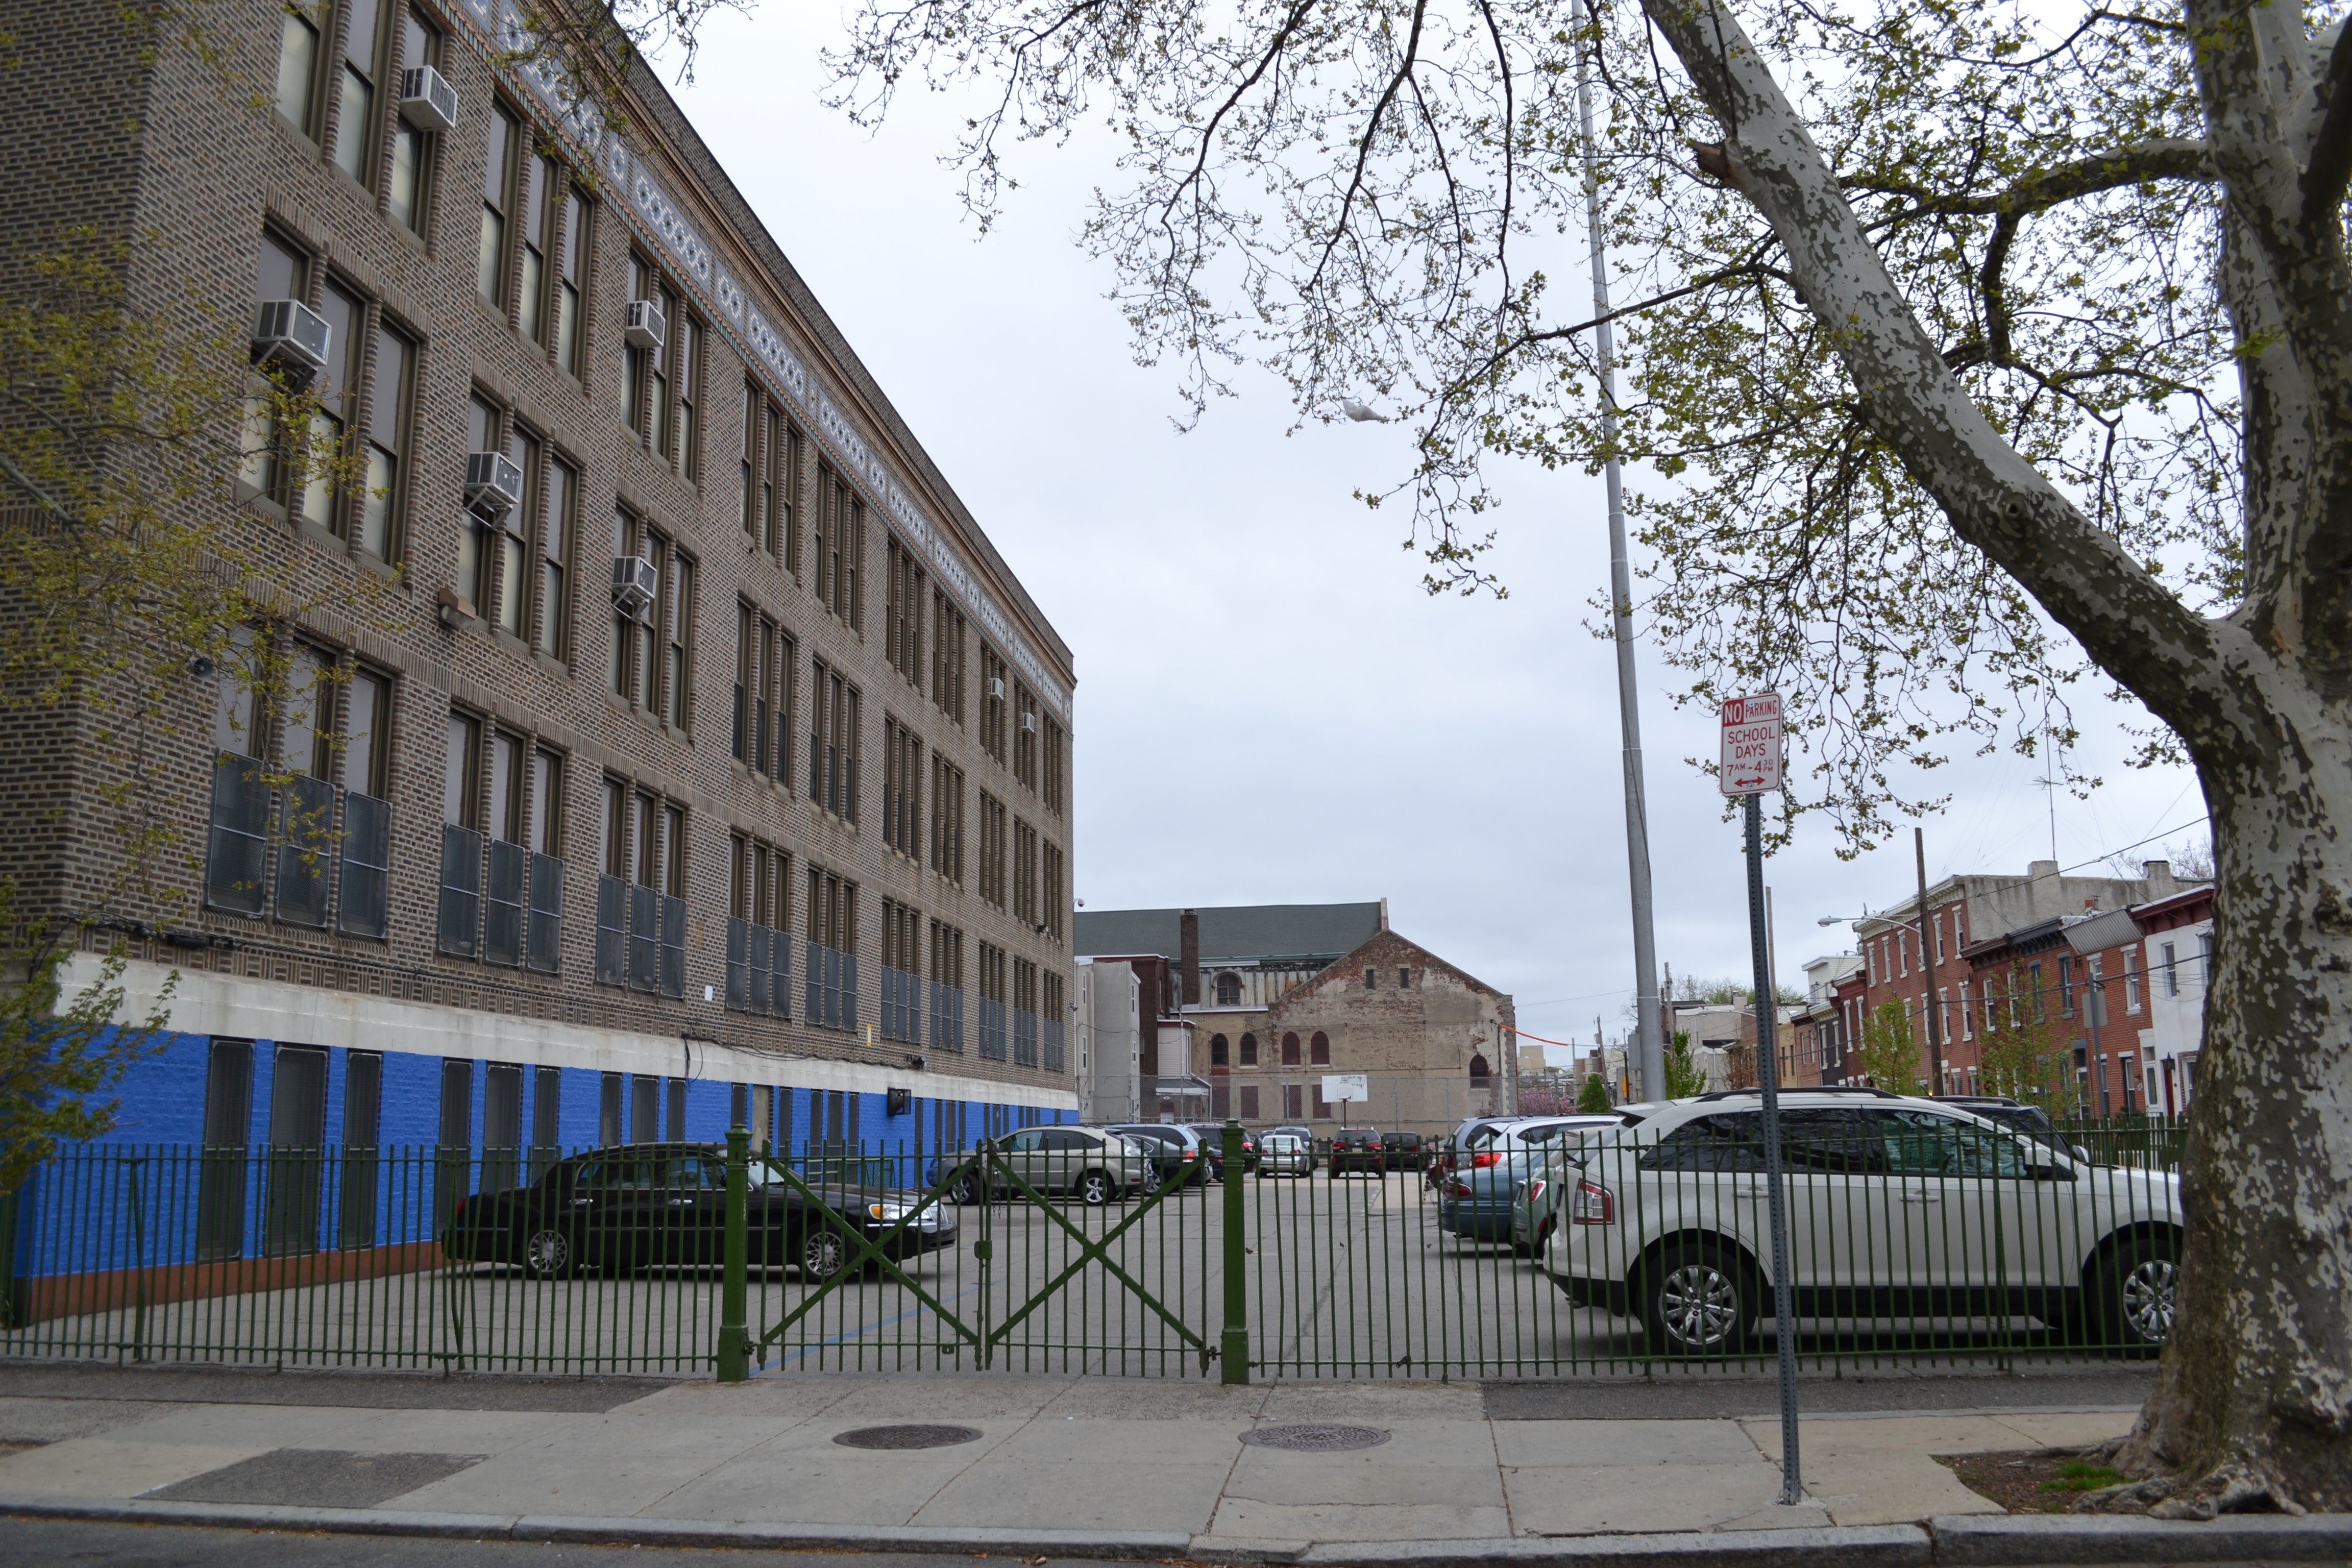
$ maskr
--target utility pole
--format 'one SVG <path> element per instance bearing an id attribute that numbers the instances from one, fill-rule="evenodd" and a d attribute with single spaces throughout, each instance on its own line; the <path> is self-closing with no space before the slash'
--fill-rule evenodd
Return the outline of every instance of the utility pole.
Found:
<path id="1" fill-rule="evenodd" d="M 1604 472 L 1611 552 L 1612 606 L 1621 714 L 1624 799 L 1636 986 L 1635 1067 L 1644 1098 L 1662 1098 L 1664 1091 L 1664 1044 L 1657 988 L 1652 876 L 1646 833 L 1646 806 L 1631 603 L 1630 566 L 1623 516 L 1622 474 L 1615 450 L 1618 428 L 1610 303 L 1595 130 L 1587 58 L 1579 53 L 1578 94 L 1584 160 L 1590 247 L 1603 443 L 1609 452 Z"/>
<path id="2" fill-rule="evenodd" d="M 1929 1094 L 1945 1093 L 1945 1060 L 1938 994 L 1936 984 L 1936 953 L 1931 942 L 1923 829 L 1915 826 L 1915 850 L 1918 892 L 1917 923 L 1922 952 L 1922 969 L 1925 989 L 1923 1006 L 1927 1021 L 1927 1044 L 1931 1071 Z"/>

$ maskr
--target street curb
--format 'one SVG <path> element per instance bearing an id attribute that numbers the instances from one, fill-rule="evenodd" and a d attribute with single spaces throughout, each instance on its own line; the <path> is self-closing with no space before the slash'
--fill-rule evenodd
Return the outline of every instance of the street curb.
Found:
<path id="1" fill-rule="evenodd" d="M 2014 1564 L 2095 1564 L 2203 1563 L 2264 1560 L 2352 1560 L 2352 1514 L 2290 1516 L 2237 1514 L 2200 1522 L 2158 1521 L 2137 1516 L 2088 1515 L 1940 1517 L 1930 1521 L 1937 1563 L 1968 1568 L 2006 1568 Z"/>
<path id="2" fill-rule="evenodd" d="M 1915 1524 L 1599 1536 L 1319 1544 L 1295 1560 L 1305 1568 L 1486 1563 L 1512 1564 L 1516 1568 L 1569 1568 L 1598 1563 L 1608 1568 L 1688 1568 L 1703 1563 L 1718 1563 L 1729 1568 L 1924 1568 L 1934 1562 L 1934 1543 L 1927 1531 Z"/>
<path id="3" fill-rule="evenodd" d="M 1192 1539 L 1187 1532 L 894 1526 L 857 1526 L 656 1520 L 630 1517 L 530 1516 L 514 1521 L 511 1540 L 576 1544 L 626 1544 L 649 1546 L 757 1548 L 809 1551 L 989 1553 L 1029 1556 L 1162 1559 L 1184 1555 Z"/>
<path id="4" fill-rule="evenodd" d="M 1305 1542 L 1150 1531 L 829 1525 L 583 1516 L 528 1516 L 82 1498 L 0 1497 L 0 1517 L 405 1537 L 576 1544 L 1169 1560 L 1331 1568 L 1431 1568 L 1450 1563 L 1493 1563 L 1523 1568 L 2018 1568 L 2027 1565 L 2187 1563 L 2352 1559 L 2352 1515 L 2237 1515 L 2206 1522 L 2164 1521 L 2127 1516 L 1945 1516 L 1921 1525 L 1812 1527 L 1785 1530 L 1386 1542 Z"/>
<path id="5" fill-rule="evenodd" d="M 386 1510 L 127 1500 L 0 1497 L 0 1517 L 192 1525 L 219 1528 L 556 1543 L 817 1551 L 892 1551 L 908 1553 L 997 1553 L 1029 1556 L 1164 1559 L 1185 1556 L 1192 1538 L 1186 1532 L 892 1526 L 854 1526 L 615 1517 L 438 1513 Z"/>

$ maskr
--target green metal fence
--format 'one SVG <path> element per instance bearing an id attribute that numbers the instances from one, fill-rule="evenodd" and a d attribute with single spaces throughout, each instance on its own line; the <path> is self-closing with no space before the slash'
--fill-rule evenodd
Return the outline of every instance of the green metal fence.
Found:
<path id="1" fill-rule="evenodd" d="M 1349 1150 L 1297 1173 L 1245 1173 L 1235 1128 L 1222 1182 L 1204 1160 L 1149 1188 L 1123 1180 L 1099 1191 L 1004 1139 L 950 1154 L 812 1143 L 781 1155 L 686 1144 L 600 1151 L 265 1150 L 95 1145 L 64 1151 L 0 1209 L 0 1356 L 483 1371 L 762 1375 L 824 1370 L 1059 1372 L 1219 1378 L 1507 1377 L 1740 1370 L 1769 1354 L 1759 1152 L 1729 1135 L 1714 1144 L 1623 1142 L 1539 1163 L 1397 1169 Z M 1900 1125 L 1863 1145 L 1791 1133 L 1789 1178 L 1801 1359 L 1823 1370 L 1917 1363 L 1989 1364 L 2147 1352 L 2167 1321 L 2179 1240 L 2174 1138 L 2162 1127 L 2065 1131 L 2093 1158 L 2033 1163 L 2014 1152 Z"/>

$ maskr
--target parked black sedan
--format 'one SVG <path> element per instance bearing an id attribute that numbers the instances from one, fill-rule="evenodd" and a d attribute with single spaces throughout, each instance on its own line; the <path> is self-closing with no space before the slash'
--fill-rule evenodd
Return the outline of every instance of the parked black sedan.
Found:
<path id="1" fill-rule="evenodd" d="M 1426 1157 L 1423 1136 L 1416 1131 L 1392 1131 L 1381 1135 L 1381 1142 L 1384 1168 L 1390 1171 L 1420 1171 L 1424 1167 Z"/>
<path id="2" fill-rule="evenodd" d="M 1188 1125 L 1170 1123 L 1115 1124 L 1107 1130 L 1136 1139 L 1150 1141 L 1143 1145 L 1148 1152 L 1156 1151 L 1160 1186 L 1170 1184 L 1189 1184 L 1203 1187 L 1211 1178 L 1211 1162 L 1205 1157 L 1202 1137 Z"/>
<path id="3" fill-rule="evenodd" d="M 1222 1180 L 1224 1174 L 1223 1123 L 1188 1123 L 1200 1140 L 1203 1155 L 1211 1163 L 1212 1179 Z M 1244 1173 L 1255 1173 L 1257 1163 L 1255 1136 L 1244 1130 L 1242 1138 L 1242 1158 Z"/>
<path id="4" fill-rule="evenodd" d="M 1329 1147 L 1329 1170 L 1332 1176 L 1347 1173 L 1381 1174 L 1385 1166 L 1381 1134 L 1373 1128 L 1341 1129 L 1332 1136 Z"/>
<path id="5" fill-rule="evenodd" d="M 719 1265 L 723 1259 L 726 1187 L 725 1152 L 713 1144 L 628 1144 L 560 1160 L 527 1186 L 476 1194 L 459 1201 L 440 1239 L 444 1253 L 455 1259 L 516 1264 L 532 1278 L 553 1279 L 590 1269 L 618 1276 L 656 1265 Z M 846 1268 L 856 1249 L 847 1237 L 855 1231 L 877 1243 L 919 1205 L 921 1194 L 822 1180 L 809 1182 L 819 1202 L 785 1180 L 780 1163 L 768 1155 L 751 1156 L 746 1205 L 747 1261 L 754 1268 L 796 1267 L 804 1279 L 827 1280 Z M 934 1203 L 904 1226 L 884 1250 L 899 1260 L 955 1243 L 958 1226 L 953 1210 Z"/>

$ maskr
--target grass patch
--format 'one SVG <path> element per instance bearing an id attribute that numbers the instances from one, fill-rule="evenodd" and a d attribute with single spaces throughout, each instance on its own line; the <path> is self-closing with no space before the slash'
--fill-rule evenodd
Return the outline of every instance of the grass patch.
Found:
<path id="1" fill-rule="evenodd" d="M 1935 1457 L 1971 1489 L 2011 1513 L 2054 1513 L 2065 1511 L 2076 1496 L 2129 1479 L 2111 1468 L 2088 1461 L 2079 1448 L 2035 1448 Z"/>
<path id="2" fill-rule="evenodd" d="M 2129 1479 L 2111 1468 L 2074 1458 L 2061 1465 L 2056 1475 L 2038 1481 L 2036 1490 L 2044 1493 L 2081 1493 L 2123 1483 Z"/>

